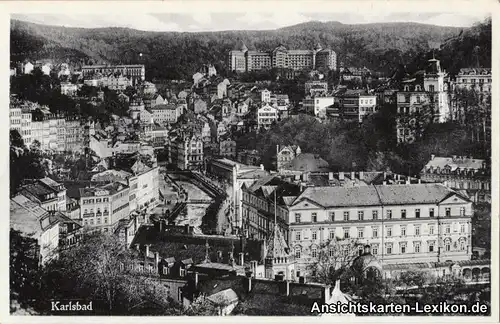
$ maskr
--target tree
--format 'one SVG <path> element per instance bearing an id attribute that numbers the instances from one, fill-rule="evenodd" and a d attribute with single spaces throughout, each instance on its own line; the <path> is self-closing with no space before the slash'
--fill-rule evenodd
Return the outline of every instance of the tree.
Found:
<path id="1" fill-rule="evenodd" d="M 178 309 L 169 298 L 167 289 L 155 277 L 147 277 L 132 271 L 127 271 L 124 265 L 130 265 L 134 259 L 130 252 L 124 244 L 120 242 L 116 236 L 103 234 L 86 234 L 79 245 L 61 252 L 59 259 L 49 264 L 45 270 L 42 282 L 42 299 L 53 298 L 80 298 L 88 300 L 103 300 L 106 307 L 105 314 L 141 314 L 145 313 L 155 315 L 176 314 Z"/>
<path id="2" fill-rule="evenodd" d="M 352 272 L 348 271 L 354 259 L 358 257 L 360 248 L 362 246 L 357 240 L 351 239 L 345 239 L 343 240 L 336 238 L 327 241 L 319 246 L 317 257 L 314 262 L 308 266 L 313 275 L 314 281 L 325 284 L 334 285 L 336 281 L 340 279 L 347 280 L 347 278 Z"/>
<path id="3" fill-rule="evenodd" d="M 25 147 L 24 141 L 18 131 L 14 129 L 11 129 L 10 132 L 10 145 L 13 146 L 22 148 Z"/>

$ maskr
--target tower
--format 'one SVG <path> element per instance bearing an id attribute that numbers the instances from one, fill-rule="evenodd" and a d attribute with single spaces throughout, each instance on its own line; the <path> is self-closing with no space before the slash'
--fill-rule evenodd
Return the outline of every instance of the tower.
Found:
<path id="1" fill-rule="evenodd" d="M 448 94 L 446 91 L 445 83 L 444 81 L 446 74 L 441 68 L 440 61 L 433 57 L 433 58 L 428 61 L 428 64 L 424 74 L 424 87 L 425 91 L 429 93 L 431 101 L 434 103 L 434 115 L 436 122 L 446 122 L 450 116 L 448 98 Z"/>
<path id="2" fill-rule="evenodd" d="M 294 280 L 295 263 L 283 235 L 279 229 L 276 216 L 276 189 L 275 187 L 274 196 L 275 216 L 274 229 L 266 244 L 267 248 L 265 255 L 264 266 L 265 264 L 265 277 L 269 279 L 274 279 L 276 275 L 281 275 L 284 280 Z"/>
<path id="3" fill-rule="evenodd" d="M 320 43 L 317 43 L 313 50 L 312 64 L 312 68 L 313 70 L 316 69 L 316 59 L 317 53 L 321 51 L 322 49 L 322 45 L 321 47 Z"/>

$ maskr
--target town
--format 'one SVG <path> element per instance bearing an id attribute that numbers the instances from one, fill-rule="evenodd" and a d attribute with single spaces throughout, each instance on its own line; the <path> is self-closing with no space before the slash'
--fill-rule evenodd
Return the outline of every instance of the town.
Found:
<path id="1" fill-rule="evenodd" d="M 51 58 L 10 61 L 10 234 L 11 312 L 17 314 L 51 314 L 48 300 L 65 305 L 72 299 L 93 307 L 93 315 L 310 315 L 313 304 L 383 303 L 490 303 L 491 167 L 491 68 L 478 63 L 459 66 L 451 73 L 439 47 L 421 51 L 419 61 L 395 64 L 392 74 L 348 64 L 343 54 L 327 44 L 317 43 L 307 48 L 292 48 L 284 43 L 272 48 L 249 48 L 241 41 L 226 53 L 224 72 L 210 62 L 199 65 L 191 78 L 165 81 L 149 78 L 148 63 L 138 59 L 134 64 L 112 64 L 108 62 L 78 63 Z M 90 315 L 76 310 L 67 314 Z M 491 29 L 491 20 L 480 27 Z"/>

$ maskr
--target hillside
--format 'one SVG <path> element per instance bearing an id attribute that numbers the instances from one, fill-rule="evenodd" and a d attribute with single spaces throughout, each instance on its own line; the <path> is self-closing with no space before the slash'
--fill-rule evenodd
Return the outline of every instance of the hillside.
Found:
<path id="1" fill-rule="evenodd" d="M 194 33 L 160 32 L 149 32 L 123 28 L 101 28 L 97 29 L 69 28 L 34 24 L 16 20 L 11 20 L 11 55 L 13 60 L 53 58 L 57 60 L 83 63 L 96 62 L 123 63 L 142 63 L 146 65 L 148 79 L 159 78 L 189 78 L 201 64 L 210 62 L 214 64 L 219 72 L 225 73 L 228 51 L 235 48 L 244 42 L 249 49 L 270 50 L 281 43 L 291 49 L 302 48 L 312 48 L 318 41 L 324 48 L 329 47 L 336 51 L 340 61 L 345 61 L 347 66 L 364 66 L 379 71 L 389 72 L 398 64 L 412 59 L 420 52 L 429 50 L 428 41 L 441 43 L 460 34 L 463 29 L 412 23 L 386 23 L 355 25 L 348 25 L 337 22 L 310 22 L 274 30 L 260 31 L 229 31 Z M 141 58 L 138 53 L 144 53 Z"/>

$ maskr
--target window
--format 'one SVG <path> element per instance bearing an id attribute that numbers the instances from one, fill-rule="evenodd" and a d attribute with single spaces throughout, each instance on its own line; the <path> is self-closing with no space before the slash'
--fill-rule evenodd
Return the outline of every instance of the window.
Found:
<path id="1" fill-rule="evenodd" d="M 460 216 L 465 216 L 465 207 L 460 207 Z"/>
<path id="2" fill-rule="evenodd" d="M 452 233 L 451 232 L 451 228 L 450 225 L 446 225 L 445 229 L 445 233 L 448 234 Z"/>
<path id="3" fill-rule="evenodd" d="M 295 221 L 296 223 L 300 223 L 301 221 L 301 214 L 299 213 L 295 213 Z"/>
<path id="4" fill-rule="evenodd" d="M 403 209 L 401 211 L 401 218 L 404 219 L 406 218 L 406 211 L 407 210 Z"/>
<path id="5" fill-rule="evenodd" d="M 344 220 L 345 221 L 349 221 L 349 211 L 345 211 L 343 214 Z"/>
<path id="6" fill-rule="evenodd" d="M 432 235 L 434 234 L 434 226 L 433 225 L 429 225 L 429 234 Z"/>
<path id="7" fill-rule="evenodd" d="M 392 227 L 387 227 L 386 230 L 387 237 L 391 237 L 392 235 Z"/>
<path id="8" fill-rule="evenodd" d="M 335 239 L 335 230 L 333 229 L 331 229 L 329 233 L 329 239 L 331 240 Z"/>
<path id="9" fill-rule="evenodd" d="M 331 222 L 334 222 L 335 220 L 335 212 L 330 212 L 329 214 L 329 218 Z"/>
<path id="10" fill-rule="evenodd" d="M 332 246 L 329 250 L 329 257 L 333 258 L 334 256 L 335 258 L 335 250 Z"/>
<path id="11" fill-rule="evenodd" d="M 448 252 L 451 250 L 451 243 L 448 239 L 445 243 L 445 251 Z"/>
<path id="12" fill-rule="evenodd" d="M 386 245 L 386 254 L 392 254 L 392 243 L 390 243 Z"/>
<path id="13" fill-rule="evenodd" d="M 97 219 L 97 224 L 101 224 L 101 219 L 99 216 Z"/>
<path id="14" fill-rule="evenodd" d="M 461 240 L 460 243 L 460 249 L 461 251 L 465 251 L 466 249 L 466 245 L 465 240 Z"/>
<path id="15" fill-rule="evenodd" d="M 372 253 L 373 255 L 377 255 L 378 253 L 378 246 L 374 245 L 373 247 L 372 245 Z"/>
<path id="16" fill-rule="evenodd" d="M 434 208 L 429 208 L 429 217 L 434 217 Z"/>
<path id="17" fill-rule="evenodd" d="M 299 231 L 295 233 L 295 239 L 296 241 L 300 241 L 301 239 L 301 232 Z"/>
<path id="18" fill-rule="evenodd" d="M 416 253 L 420 253 L 420 242 L 415 242 L 413 243 L 414 247 L 414 252 Z"/>
<path id="19" fill-rule="evenodd" d="M 420 218 L 420 209 L 416 209 L 415 212 L 415 218 Z"/>
<path id="20" fill-rule="evenodd" d="M 401 236 L 404 237 L 406 236 L 406 226 L 401 226 Z"/>
<path id="21" fill-rule="evenodd" d="M 415 226 L 415 236 L 419 236 L 420 234 L 420 226 Z"/>
<path id="22" fill-rule="evenodd" d="M 312 222 L 314 223 L 317 222 L 317 213 L 312 213 L 311 218 L 312 218 Z"/>
<path id="23" fill-rule="evenodd" d="M 317 238 L 317 233 L 318 232 L 314 231 L 312 233 L 312 240 L 316 240 Z"/>
<path id="24" fill-rule="evenodd" d="M 314 246 L 311 250 L 311 254 L 313 258 L 316 258 L 317 256 L 317 248 L 315 247 Z"/>
<path id="25" fill-rule="evenodd" d="M 435 90 L 435 89 L 434 85 L 429 85 L 429 92 L 434 92 Z"/>
<path id="26" fill-rule="evenodd" d="M 392 210 L 387 210 L 386 213 L 386 218 L 388 219 L 392 219 Z"/>
<path id="27" fill-rule="evenodd" d="M 363 219 L 364 221 L 364 211 L 358 211 L 358 220 L 362 221 Z"/>
<path id="28" fill-rule="evenodd" d="M 398 245 L 400 245 L 400 253 L 403 254 L 406 252 L 406 243 L 404 242 L 402 242 Z"/>
<path id="29" fill-rule="evenodd" d="M 460 224 L 460 232 L 463 233 L 465 232 L 465 224 Z"/>
<path id="30" fill-rule="evenodd" d="M 359 230 L 358 228 L 358 238 L 363 238 L 364 236 L 364 229 L 360 228 Z"/>
<path id="31" fill-rule="evenodd" d="M 445 213 L 446 217 L 450 217 L 451 215 L 451 208 L 445 208 Z"/>
<path id="32" fill-rule="evenodd" d="M 301 249 L 300 247 L 296 247 L 295 250 L 295 258 L 301 258 Z"/>
<path id="33" fill-rule="evenodd" d="M 378 212 L 377 210 L 373 210 L 372 213 L 372 218 L 373 220 L 377 220 L 378 218 Z"/>
<path id="34" fill-rule="evenodd" d="M 346 228 L 344 230 L 344 238 L 347 239 L 349 238 L 349 230 L 350 229 Z"/>

